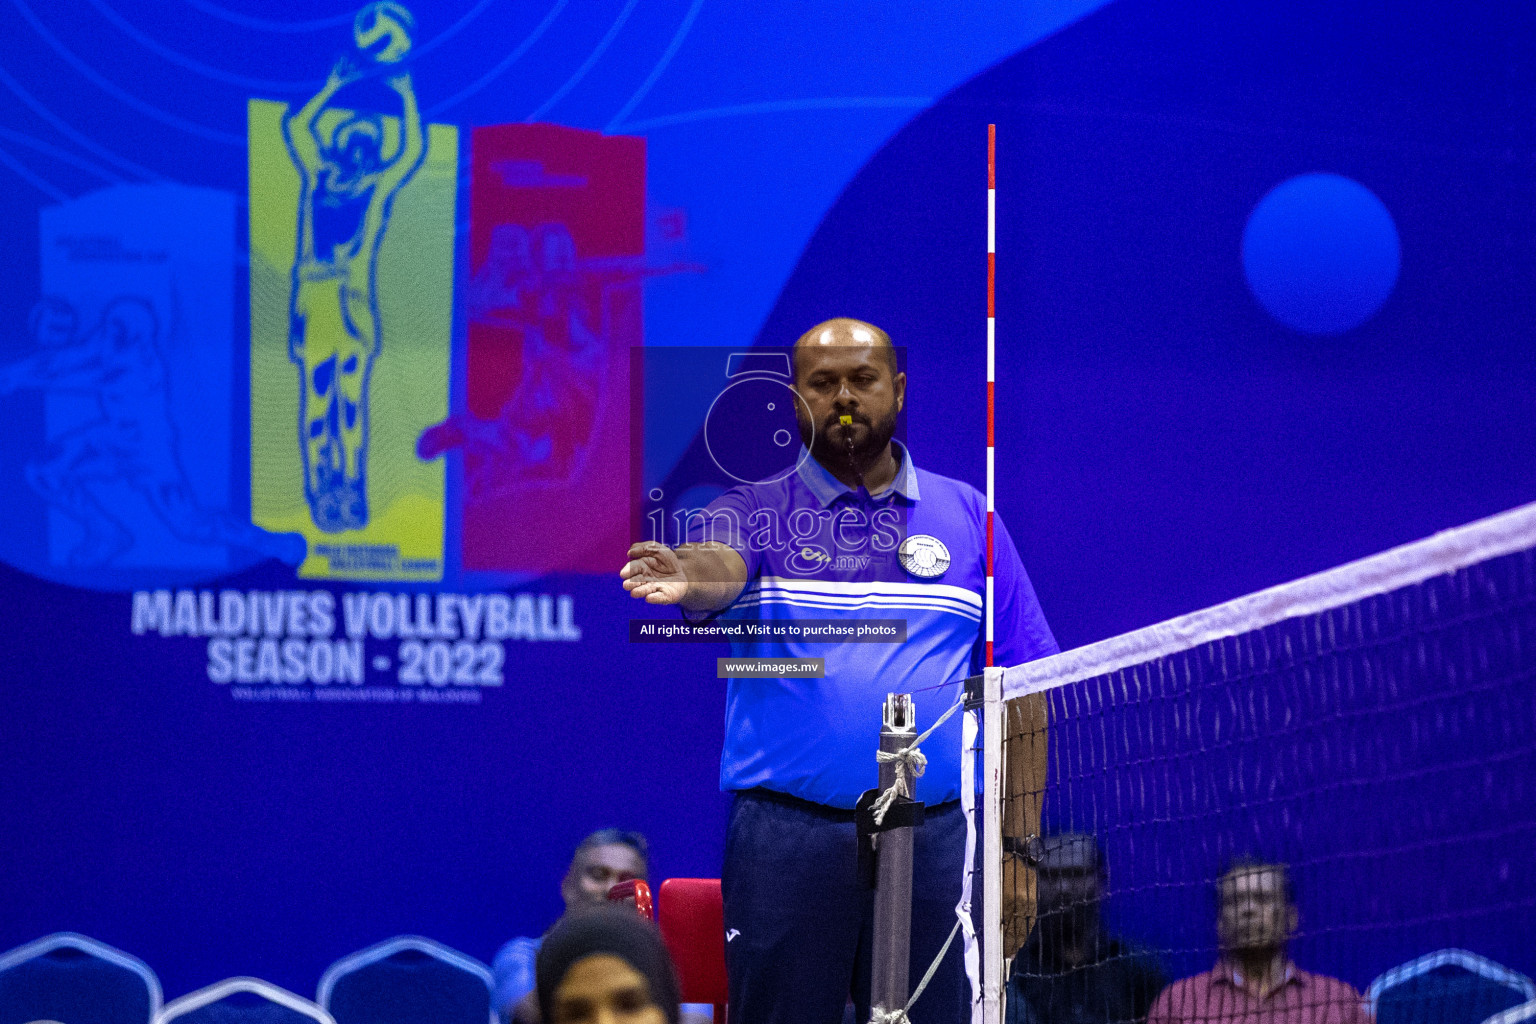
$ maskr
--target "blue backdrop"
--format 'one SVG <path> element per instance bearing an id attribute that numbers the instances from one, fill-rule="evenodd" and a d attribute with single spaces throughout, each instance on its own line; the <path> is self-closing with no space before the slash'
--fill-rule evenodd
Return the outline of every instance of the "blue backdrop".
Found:
<path id="1" fill-rule="evenodd" d="M 645 138 L 648 265 L 687 263 L 644 285 L 645 345 L 779 346 L 831 314 L 870 318 L 903 344 L 911 381 L 907 438 L 920 463 L 982 482 L 985 125 L 998 124 L 999 503 L 1063 647 L 1108 636 L 1536 499 L 1536 373 L 1529 328 L 1536 271 L 1534 14 L 1519 2 L 1346 7 L 1306 1 L 1216 6 L 1173 0 L 967 4 L 964 9 L 603 0 L 580 4 L 418 0 L 409 72 L 425 120 L 460 126 L 449 408 L 464 402 L 470 128 L 531 120 Z M 242 0 L 12 0 L 0 8 L 0 244 L 10 256 L 0 288 L 0 366 L 33 365 L 0 388 L 0 610 L 7 780 L 0 790 L 0 949 L 67 928 L 130 950 L 159 971 L 168 997 L 232 974 L 254 974 L 305 993 L 335 958 L 397 932 L 424 933 L 485 960 L 506 937 L 538 933 L 559 912 L 555 884 L 576 839 L 602 824 L 638 828 L 653 838 L 656 877 L 717 874 L 726 805 L 715 786 L 723 704 L 708 645 L 628 645 L 627 620 L 638 613 L 610 576 L 464 571 L 455 554 L 464 467 L 448 460 L 443 575 L 434 585 L 297 579 L 282 532 L 250 533 L 252 295 L 247 100 L 304 103 L 352 41 L 353 5 Z M 316 699 L 321 684 L 238 687 L 211 681 L 206 628 L 133 630 L 135 591 L 331 592 L 338 640 L 349 591 L 526 595 L 540 626 L 506 636 L 500 687 L 402 686 L 391 642 L 365 641 L 365 702 Z M 49 353 L 109 345 L 158 353 L 133 372 L 176 431 L 147 459 L 151 445 L 77 432 L 114 415 L 104 377 L 70 388 Z M 82 195 L 145 182 L 170 190 L 180 232 L 114 220 L 104 242 L 68 222 Z M 646 458 L 682 461 L 698 442 L 699 412 L 646 418 Z M 78 516 L 81 489 L 113 508 L 133 544 L 115 551 L 100 511 Z M 475 699 L 401 700 L 398 693 L 470 693 Z M 136 267 L 131 281 L 69 267 Z"/>

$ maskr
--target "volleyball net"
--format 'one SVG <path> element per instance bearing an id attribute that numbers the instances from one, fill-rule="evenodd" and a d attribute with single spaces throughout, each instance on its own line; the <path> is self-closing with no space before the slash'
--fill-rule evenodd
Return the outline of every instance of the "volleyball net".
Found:
<path id="1" fill-rule="evenodd" d="M 1074 1005 L 1095 1021 L 1141 1020 L 1164 982 L 1208 971 L 1243 938 L 1218 934 L 1222 878 L 1238 866 L 1272 865 L 1298 915 L 1289 954 L 1301 969 L 1342 979 L 1372 997 L 1371 981 L 1436 950 L 1463 949 L 1527 974 L 1535 970 L 1530 918 L 1536 907 L 1536 505 L 1529 506 L 1168 622 L 1028 664 L 987 671 L 967 717 L 965 757 L 977 854 L 967 888 L 976 927 L 966 948 L 975 994 L 972 1022 L 1054 1024 Z M 1462 998 L 1457 1015 L 1425 1017 L 1426 1024 L 1462 1019 L 1470 1011 Z M 1086 994 L 1075 1001 L 1066 978 L 1076 971 Z M 1082 970 L 1112 961 L 1119 967 L 1090 977 Z"/>

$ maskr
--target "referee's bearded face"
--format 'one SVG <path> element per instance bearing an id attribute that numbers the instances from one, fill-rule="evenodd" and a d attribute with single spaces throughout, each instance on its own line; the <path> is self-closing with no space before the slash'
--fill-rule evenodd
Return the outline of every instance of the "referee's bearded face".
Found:
<path id="1" fill-rule="evenodd" d="M 894 436 L 897 418 L 904 406 L 906 375 L 895 371 L 894 353 L 882 332 L 858 321 L 833 321 L 812 330 L 797 343 L 795 351 L 796 389 L 805 404 L 796 408 L 802 441 L 816 460 L 831 469 L 847 465 L 850 436 L 855 457 L 864 467 L 881 454 Z M 842 416 L 852 417 L 851 427 L 842 425 Z"/>

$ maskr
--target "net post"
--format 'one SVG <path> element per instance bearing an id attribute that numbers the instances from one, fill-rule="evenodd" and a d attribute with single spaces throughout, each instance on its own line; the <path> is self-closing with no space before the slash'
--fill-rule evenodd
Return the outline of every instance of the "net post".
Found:
<path id="1" fill-rule="evenodd" d="M 873 919 L 872 948 L 871 1005 L 875 1010 L 887 1013 L 906 1007 L 910 988 L 909 978 L 914 838 L 913 827 L 900 827 L 877 833 L 872 837 L 876 844 L 876 884 Z M 890 693 L 884 703 L 879 747 L 882 753 L 895 754 L 908 748 L 917 737 L 914 706 L 909 694 Z M 883 793 L 896 783 L 897 762 L 887 761 L 880 765 L 880 789 Z"/>
<path id="2" fill-rule="evenodd" d="M 982 714 L 983 790 L 980 811 L 982 829 L 981 979 L 982 983 L 981 1024 L 1001 1024 L 1003 971 L 1002 844 L 1003 722 L 1005 707 L 1002 697 L 1003 668 L 986 667 L 983 674 Z"/>

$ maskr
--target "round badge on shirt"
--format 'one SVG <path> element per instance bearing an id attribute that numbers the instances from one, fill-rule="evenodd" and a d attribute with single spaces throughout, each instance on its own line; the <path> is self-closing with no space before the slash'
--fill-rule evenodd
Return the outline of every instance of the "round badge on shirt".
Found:
<path id="1" fill-rule="evenodd" d="M 901 543 L 897 552 L 899 560 L 908 573 L 921 578 L 936 578 L 942 575 L 950 565 L 951 557 L 947 548 L 940 540 L 930 535 L 915 535 L 909 537 Z"/>

